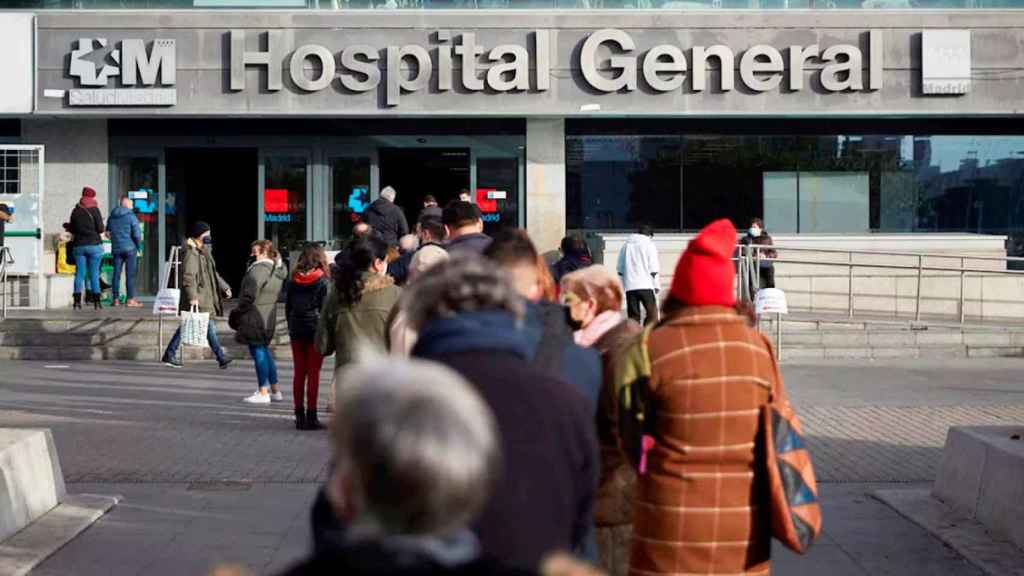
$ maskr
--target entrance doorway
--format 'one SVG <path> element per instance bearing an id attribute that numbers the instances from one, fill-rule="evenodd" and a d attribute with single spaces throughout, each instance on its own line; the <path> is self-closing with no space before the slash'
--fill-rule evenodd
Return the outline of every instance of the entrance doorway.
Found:
<path id="1" fill-rule="evenodd" d="M 238 295 L 250 250 L 250 243 L 258 238 L 258 149 L 183 148 L 167 150 L 167 246 L 183 245 L 194 222 L 203 221 L 212 226 L 213 252 L 220 274 L 231 285 L 233 293 Z"/>
<path id="2" fill-rule="evenodd" d="M 414 228 L 426 195 L 433 195 L 440 206 L 444 206 L 452 200 L 457 199 L 459 192 L 470 189 L 470 150 L 466 148 L 380 148 L 379 152 L 380 182 L 381 189 L 389 185 L 397 191 L 396 204 L 404 209 L 410 228 Z"/>

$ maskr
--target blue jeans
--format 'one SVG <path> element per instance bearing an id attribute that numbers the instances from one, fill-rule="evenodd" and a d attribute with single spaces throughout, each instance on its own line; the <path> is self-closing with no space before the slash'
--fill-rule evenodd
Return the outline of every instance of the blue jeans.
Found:
<path id="1" fill-rule="evenodd" d="M 215 321 L 211 316 L 208 326 L 207 336 L 208 342 L 217 360 L 222 363 L 225 359 L 224 352 L 219 341 L 216 331 Z M 181 339 L 181 330 L 180 326 L 169 343 L 164 355 L 172 358 L 177 357 Z"/>
<path id="2" fill-rule="evenodd" d="M 254 359 L 259 388 L 264 388 L 270 385 L 276 386 L 278 383 L 277 369 L 276 364 L 267 346 L 263 345 L 258 346 L 254 345 L 249 345 L 249 350 L 252 357 Z"/>
<path id="3" fill-rule="evenodd" d="M 95 294 L 100 294 L 100 266 L 103 253 L 103 249 L 101 245 L 94 245 L 90 246 L 75 246 L 72 253 L 75 260 L 76 268 L 74 283 L 74 293 L 81 294 L 83 290 L 86 274 L 88 273 L 90 284 L 89 290 Z"/>
<path id="4" fill-rule="evenodd" d="M 122 263 L 124 267 L 127 299 L 131 300 L 135 298 L 135 284 L 137 256 L 135 250 L 113 253 L 113 280 L 112 295 L 115 302 L 119 300 Z"/>

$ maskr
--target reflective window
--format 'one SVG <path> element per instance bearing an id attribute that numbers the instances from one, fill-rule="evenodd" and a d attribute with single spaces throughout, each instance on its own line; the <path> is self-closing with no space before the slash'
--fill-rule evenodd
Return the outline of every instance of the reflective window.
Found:
<path id="1" fill-rule="evenodd" d="M 567 139 L 567 225 L 574 229 L 629 230 L 644 222 L 668 230 L 696 230 L 717 218 L 729 217 L 739 226 L 746 226 L 752 217 L 763 217 L 769 230 L 786 233 L 959 232 L 1014 235 L 1024 232 L 1024 135 L 681 135 L 569 135 Z"/>
<path id="2" fill-rule="evenodd" d="M 566 144 L 567 166 L 567 215 L 569 228 L 604 229 L 634 229 L 646 223 L 660 229 L 676 229 L 680 227 L 682 139 L 676 136 L 596 136 L 568 137 Z"/>
<path id="3" fill-rule="evenodd" d="M 265 166 L 264 207 L 265 237 L 273 242 L 280 252 L 299 249 L 306 238 L 307 159 L 302 156 L 269 156 L 264 159 Z"/>
<path id="4" fill-rule="evenodd" d="M 371 161 L 369 157 L 337 157 L 330 160 L 332 183 L 333 236 L 336 241 L 343 242 L 350 238 L 354 225 L 370 203 L 370 169 Z"/>

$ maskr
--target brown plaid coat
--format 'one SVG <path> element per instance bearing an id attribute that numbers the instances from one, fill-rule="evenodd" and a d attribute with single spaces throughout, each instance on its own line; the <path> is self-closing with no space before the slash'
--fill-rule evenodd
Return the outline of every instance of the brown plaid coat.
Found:
<path id="1" fill-rule="evenodd" d="M 651 404 L 655 445 L 647 455 L 647 473 L 639 477 L 634 512 L 634 531 L 630 562 L 630 576 L 705 574 L 768 574 L 770 551 L 770 513 L 762 462 L 755 461 L 760 413 L 779 374 L 769 342 L 733 309 L 713 306 L 685 308 L 651 332 L 648 343 L 651 365 Z"/>

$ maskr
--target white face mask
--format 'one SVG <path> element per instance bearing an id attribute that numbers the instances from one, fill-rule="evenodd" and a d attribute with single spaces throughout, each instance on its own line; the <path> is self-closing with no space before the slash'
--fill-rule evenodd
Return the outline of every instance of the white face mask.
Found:
<path id="1" fill-rule="evenodd" d="M 760 228 L 755 226 L 756 227 L 751 227 L 748 232 L 751 237 L 759 237 L 761 234 L 761 230 Z"/>

